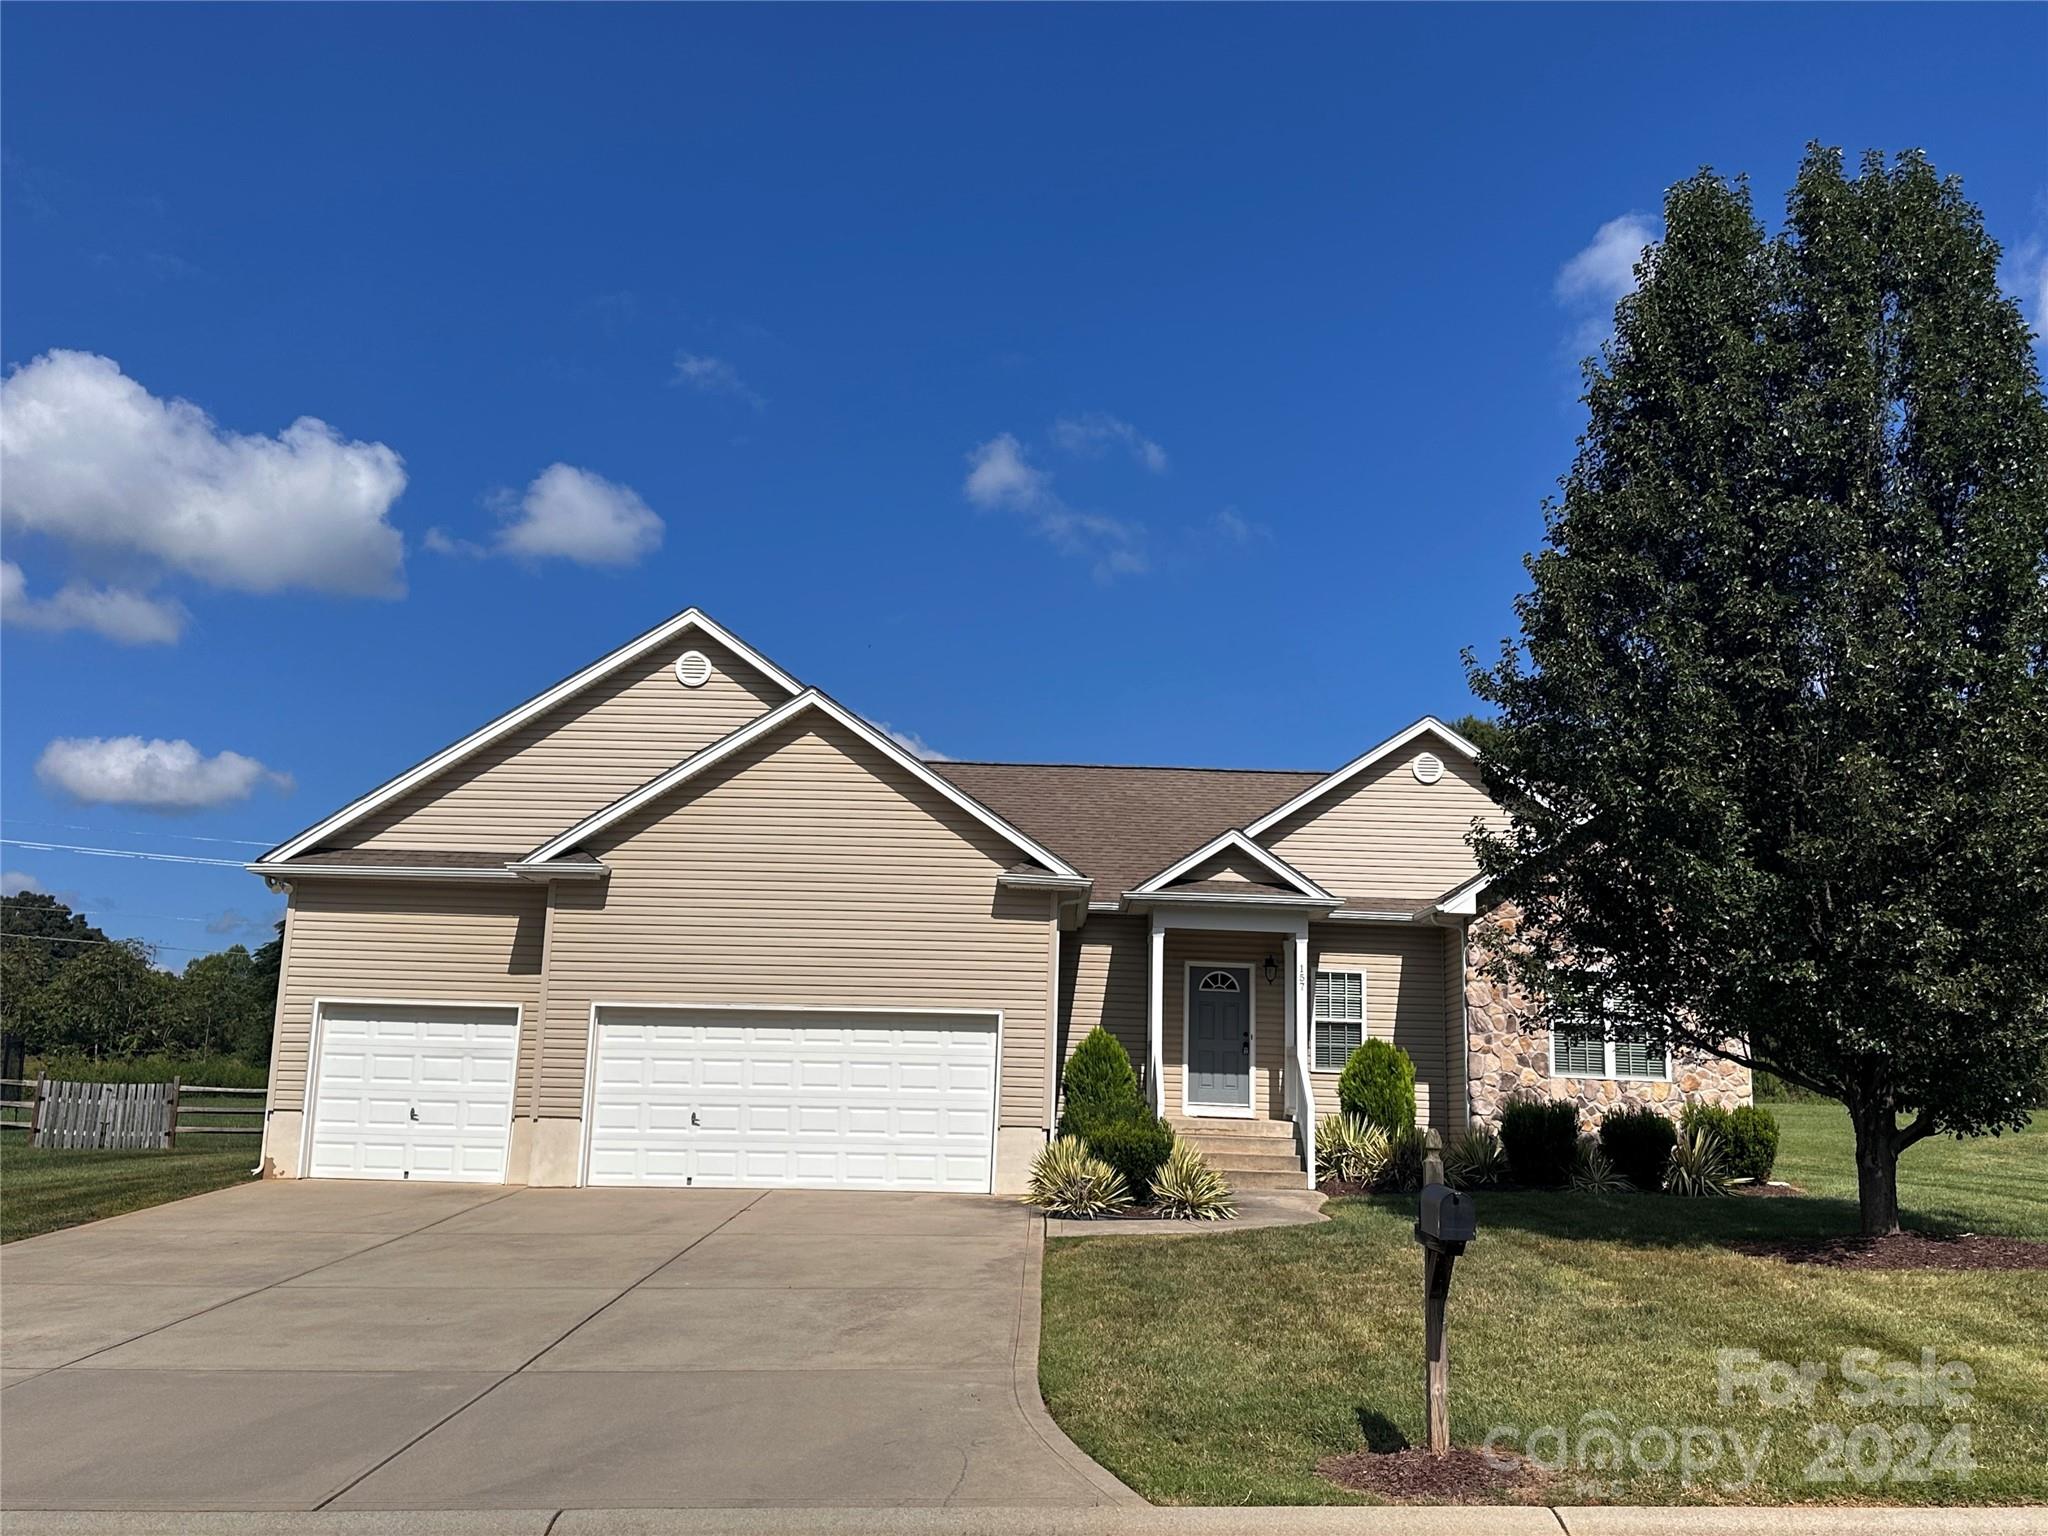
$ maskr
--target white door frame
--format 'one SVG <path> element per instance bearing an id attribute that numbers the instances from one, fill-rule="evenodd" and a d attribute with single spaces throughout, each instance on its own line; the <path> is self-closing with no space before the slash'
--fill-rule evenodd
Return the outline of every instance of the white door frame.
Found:
<path id="1" fill-rule="evenodd" d="M 503 1001 L 317 996 L 312 1000 L 306 1075 L 301 1110 L 300 1144 L 297 1162 L 297 1177 L 309 1178 L 316 1127 L 317 1091 L 321 1048 L 324 1032 L 324 1011 L 328 1006 L 370 1008 L 511 1011 L 515 1027 L 513 1060 L 512 1113 L 508 1120 L 504 1160 L 505 1177 L 500 1183 L 510 1183 L 510 1148 L 511 1126 L 518 1121 L 518 1064 L 524 1041 L 524 1003 Z"/>
<path id="2" fill-rule="evenodd" d="M 1003 1097 L 1004 1012 L 1000 1009 L 761 1003 L 712 1003 L 610 998 L 592 1001 L 589 1009 L 582 1105 L 582 1124 L 575 1182 L 577 1187 L 588 1187 L 590 1154 L 594 1128 L 594 1102 L 599 1043 L 599 1014 L 605 1008 L 668 1011 L 683 1013 L 713 1013 L 865 1015 L 991 1019 L 995 1021 L 995 1063 L 993 1100 L 990 1125 L 989 1164 L 993 1191 Z"/>
<path id="3" fill-rule="evenodd" d="M 1257 962 L 1238 960 L 1184 961 L 1183 999 L 1182 1114 L 1191 1118 L 1258 1118 L 1256 1082 L 1256 985 L 1260 970 Z M 1194 973 L 1203 970 L 1244 971 L 1248 1031 L 1246 1104 L 1241 1106 L 1202 1104 L 1189 1098 L 1189 1083 L 1192 1076 L 1189 1051 Z"/>

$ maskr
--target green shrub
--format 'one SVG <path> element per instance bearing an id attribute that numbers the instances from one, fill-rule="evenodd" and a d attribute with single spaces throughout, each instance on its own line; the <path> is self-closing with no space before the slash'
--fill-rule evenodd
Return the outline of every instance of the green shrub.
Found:
<path id="1" fill-rule="evenodd" d="M 1752 1075 L 1752 1090 L 1754 1099 L 1759 1102 L 1829 1102 L 1826 1096 L 1800 1085 L 1788 1082 L 1767 1071 L 1756 1069 Z"/>
<path id="2" fill-rule="evenodd" d="M 1420 1190 L 1423 1186 L 1424 1163 L 1428 1154 L 1427 1129 L 1411 1125 L 1405 1132 L 1390 1138 L 1389 1152 L 1384 1169 L 1377 1183 L 1380 1190 L 1408 1193 Z"/>
<path id="3" fill-rule="evenodd" d="M 1104 1161 L 1091 1155 L 1084 1143 L 1073 1137 L 1060 1137 L 1049 1143 L 1035 1158 L 1030 1174 L 1025 1202 L 1057 1215 L 1092 1219 L 1130 1206 L 1131 1197 L 1120 1175 Z"/>
<path id="4" fill-rule="evenodd" d="M 26 1075 L 34 1077 L 38 1072 L 54 1080 L 123 1083 L 166 1082 L 176 1077 L 183 1084 L 228 1088 L 265 1088 L 268 1080 L 268 1068 L 233 1057 L 215 1055 L 182 1057 L 160 1055 L 98 1060 L 82 1055 L 54 1054 L 41 1059 Z"/>
<path id="5" fill-rule="evenodd" d="M 1630 1182 L 1620 1174 L 1602 1151 L 1596 1137 L 1588 1136 L 1580 1139 L 1570 1180 L 1571 1189 L 1579 1192 L 1601 1194 L 1622 1192 L 1632 1188 Z"/>
<path id="6" fill-rule="evenodd" d="M 1503 1106 L 1499 1133 L 1511 1177 L 1519 1185 L 1549 1189 L 1565 1184 L 1573 1168 L 1579 1139 L 1576 1108 L 1568 1102 L 1528 1098 L 1511 1099 Z"/>
<path id="7" fill-rule="evenodd" d="M 1452 1139 L 1443 1153 L 1446 1180 L 1454 1189 L 1471 1190 L 1493 1187 L 1504 1181 L 1507 1175 L 1506 1159 L 1499 1137 L 1485 1127 L 1474 1125 Z"/>
<path id="8" fill-rule="evenodd" d="M 1119 1040 L 1099 1025 L 1090 1031 L 1068 1060 L 1062 1076 L 1064 1102 L 1058 1130 L 1061 1135 L 1078 1134 L 1085 1124 L 1119 1119 L 1146 1108 L 1129 1055 Z"/>
<path id="9" fill-rule="evenodd" d="M 1236 1210 L 1229 1185 L 1191 1143 L 1176 1141 L 1168 1158 L 1155 1177 L 1156 1206 L 1160 1215 L 1176 1219 L 1195 1220 L 1220 1220 L 1235 1216 Z"/>
<path id="10" fill-rule="evenodd" d="M 1634 1106 L 1612 1110 L 1602 1119 L 1598 1133 L 1601 1150 L 1616 1169 L 1638 1189 L 1654 1192 L 1662 1187 L 1672 1147 L 1677 1139 L 1677 1129 L 1668 1117 L 1648 1107 Z"/>
<path id="11" fill-rule="evenodd" d="M 1343 1112 L 1387 1129 L 1390 1136 L 1396 1138 L 1415 1124 L 1415 1066 L 1408 1053 L 1384 1040 L 1368 1039 L 1349 1056 L 1340 1076 L 1338 1090 Z"/>
<path id="12" fill-rule="evenodd" d="M 1154 1177 L 1170 1155 L 1176 1140 L 1171 1125 L 1142 1105 L 1120 1117 L 1083 1125 L 1079 1133 L 1092 1153 L 1119 1172 L 1133 1200 L 1141 1203 L 1150 1199 Z"/>
<path id="13" fill-rule="evenodd" d="M 1748 1105 L 1731 1110 L 1698 1102 L 1687 1106 L 1681 1120 L 1687 1130 L 1702 1126 L 1711 1130 L 1719 1141 L 1729 1180 L 1760 1182 L 1767 1181 L 1774 1166 L 1780 1133 L 1774 1117 L 1767 1111 Z"/>
<path id="14" fill-rule="evenodd" d="M 1318 1124 L 1316 1135 L 1317 1179 L 1366 1184 L 1376 1181 L 1384 1171 L 1390 1151 L 1389 1137 L 1384 1129 L 1350 1115 L 1329 1115 Z"/>
<path id="15" fill-rule="evenodd" d="M 1681 1131 L 1671 1151 L 1663 1186 L 1668 1193 L 1685 1197 L 1725 1196 L 1726 1170 L 1719 1138 L 1704 1123 Z"/>

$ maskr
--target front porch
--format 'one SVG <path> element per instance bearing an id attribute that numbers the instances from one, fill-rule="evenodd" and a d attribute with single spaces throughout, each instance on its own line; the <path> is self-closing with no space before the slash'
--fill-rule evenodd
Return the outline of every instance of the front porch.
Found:
<path id="1" fill-rule="evenodd" d="M 1239 1188 L 1304 1187 L 1313 1183 L 1314 1102 L 1309 1082 L 1308 1019 L 1309 948 L 1307 904 L 1283 894 L 1208 894 L 1150 901 L 1145 1082 L 1154 1108 Z"/>

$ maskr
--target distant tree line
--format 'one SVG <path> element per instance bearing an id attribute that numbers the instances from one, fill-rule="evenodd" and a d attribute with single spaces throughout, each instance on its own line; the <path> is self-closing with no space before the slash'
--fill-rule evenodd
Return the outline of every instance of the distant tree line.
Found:
<path id="1" fill-rule="evenodd" d="M 260 1067 L 268 1061 L 282 950 L 282 933 L 253 951 L 241 945 L 191 959 L 180 974 L 156 968 L 152 948 L 140 940 L 111 938 L 60 900 L 44 893 L 26 892 L 0 901 L 0 1032 L 32 1057 L 83 1056 L 100 1062 L 143 1056 L 174 1058 L 228 1056 Z"/>

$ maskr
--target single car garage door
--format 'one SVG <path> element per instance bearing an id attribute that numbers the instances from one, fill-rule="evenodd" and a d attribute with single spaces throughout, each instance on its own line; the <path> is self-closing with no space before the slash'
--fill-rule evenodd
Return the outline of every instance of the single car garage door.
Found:
<path id="1" fill-rule="evenodd" d="M 517 1008 L 325 1003 L 320 1007 L 318 1060 L 312 1090 L 313 1114 L 307 1173 L 315 1177 L 504 1183 L 516 1072 L 519 1016 Z"/>
<path id="2" fill-rule="evenodd" d="M 719 1011 L 607 1007 L 598 1011 L 588 1170 L 591 1184 L 841 1187 L 985 1192 L 991 1189 L 998 1027 L 993 1015 Z"/>

